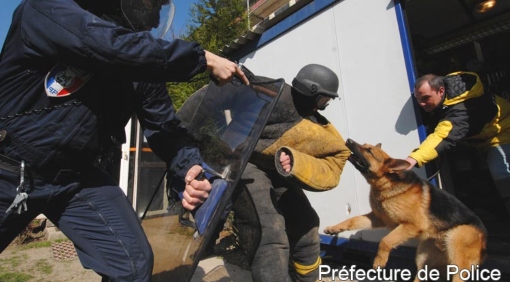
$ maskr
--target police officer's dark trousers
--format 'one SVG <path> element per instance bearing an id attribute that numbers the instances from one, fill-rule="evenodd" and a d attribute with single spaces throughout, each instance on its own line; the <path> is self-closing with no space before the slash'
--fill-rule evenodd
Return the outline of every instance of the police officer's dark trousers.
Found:
<path id="1" fill-rule="evenodd" d="M 234 222 L 240 237 L 241 245 L 245 247 L 251 262 L 252 277 L 255 282 L 286 281 L 316 281 L 318 277 L 318 268 L 321 262 L 320 257 L 320 241 L 318 232 L 319 224 L 319 218 L 306 196 L 300 188 L 294 187 L 288 187 L 276 172 L 265 172 L 259 169 L 254 165 L 249 163 L 243 173 L 239 186 L 234 197 Z"/>
<path id="2" fill-rule="evenodd" d="M 99 170 L 93 168 L 82 172 L 76 176 L 65 176 L 53 181 L 34 179 L 26 179 L 25 186 L 28 192 L 27 211 L 20 214 L 16 210 L 7 214 L 6 211 L 13 201 L 16 194 L 16 188 L 19 184 L 20 176 L 12 172 L 0 169 L 0 252 L 4 250 L 16 236 L 20 232 L 39 214 L 43 214 L 63 232 L 74 244 L 82 265 L 86 268 L 92 269 L 103 277 L 104 281 L 150 281 L 153 264 L 153 256 L 152 251 L 135 212 L 124 193 L 111 177 Z"/>

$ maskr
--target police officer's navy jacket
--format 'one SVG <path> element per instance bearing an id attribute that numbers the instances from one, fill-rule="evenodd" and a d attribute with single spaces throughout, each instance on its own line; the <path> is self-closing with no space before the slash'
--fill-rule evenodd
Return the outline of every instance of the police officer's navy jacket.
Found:
<path id="1" fill-rule="evenodd" d="M 442 103 L 432 112 L 430 125 L 433 131 L 419 147 L 408 156 L 416 160 L 418 165 L 420 166 L 434 159 L 440 154 L 451 148 L 460 142 L 476 147 L 483 148 L 510 143 L 510 103 L 502 97 L 485 92 L 481 81 L 476 73 L 468 72 L 455 72 L 445 76 L 445 97 Z"/>
<path id="2" fill-rule="evenodd" d="M 24 0 L 14 13 L 13 20 L 0 56 L 0 129 L 8 133 L 0 143 L 0 153 L 17 160 L 25 160 L 29 167 L 42 170 L 51 168 L 74 167 L 91 163 L 100 153 L 111 145 L 112 139 L 123 139 L 125 123 L 135 112 L 144 129 L 144 133 L 154 152 L 169 164 L 182 177 L 190 167 L 201 162 L 198 150 L 191 146 L 185 131 L 179 124 L 163 81 L 185 81 L 206 69 L 205 52 L 198 44 L 177 40 L 171 42 L 155 39 L 147 32 L 135 33 L 104 20 L 82 9 L 73 1 L 57 0 Z M 49 97 L 46 77 L 53 68 L 71 66 L 92 76 L 72 95 L 60 97 Z"/>

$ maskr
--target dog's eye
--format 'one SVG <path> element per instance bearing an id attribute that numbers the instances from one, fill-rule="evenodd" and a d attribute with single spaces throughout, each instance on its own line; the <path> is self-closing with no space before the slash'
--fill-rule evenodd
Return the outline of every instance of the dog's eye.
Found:
<path id="1" fill-rule="evenodd" d="M 377 159 L 377 158 L 374 154 L 371 147 L 369 148 L 364 149 L 373 157 Z"/>

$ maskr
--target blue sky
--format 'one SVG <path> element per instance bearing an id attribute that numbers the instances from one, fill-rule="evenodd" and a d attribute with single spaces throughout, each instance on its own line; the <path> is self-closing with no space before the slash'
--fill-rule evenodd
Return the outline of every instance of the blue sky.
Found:
<path id="1" fill-rule="evenodd" d="M 21 1 L 22 0 L 0 0 L 0 46 L 3 46 L 4 41 L 9 27 L 12 19 L 12 14 L 14 10 Z M 190 15 L 189 10 L 191 4 L 198 2 L 198 0 L 189 0 L 187 1 L 181 0 L 173 1 L 176 8 L 173 24 L 173 30 L 177 33 L 181 32 L 185 30 L 185 25 Z"/>
<path id="2" fill-rule="evenodd" d="M 10 24 L 12 19 L 12 14 L 17 5 L 22 1 L 19 0 L 1 0 L 2 2 L 0 5 L 0 46 L 2 46 Z"/>

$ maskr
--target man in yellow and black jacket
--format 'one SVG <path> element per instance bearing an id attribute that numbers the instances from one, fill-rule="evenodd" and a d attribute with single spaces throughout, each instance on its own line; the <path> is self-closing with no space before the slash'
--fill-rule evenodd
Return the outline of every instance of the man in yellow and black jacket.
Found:
<path id="1" fill-rule="evenodd" d="M 411 153 L 407 159 L 411 163 L 410 170 L 414 165 L 421 166 L 434 159 L 447 150 L 461 142 L 480 149 L 486 153 L 488 166 L 496 187 L 505 202 L 506 208 L 510 214 L 510 102 L 499 96 L 486 93 L 479 77 L 476 73 L 468 72 L 454 72 L 443 77 L 431 74 L 422 76 L 416 81 L 414 94 L 420 106 L 431 115 L 434 130 L 419 147 Z"/>
<path id="2" fill-rule="evenodd" d="M 318 277 L 318 268 L 321 262 L 320 257 L 319 218 L 303 191 L 326 191 L 334 188 L 338 185 L 343 168 L 350 154 L 341 135 L 329 121 L 316 111 L 324 109 L 330 100 L 336 98 L 339 84 L 338 78 L 332 70 L 321 65 L 312 64 L 304 67 L 299 71 L 291 86 L 286 84 L 279 100 L 266 125 L 240 181 L 240 186 L 234 198 L 234 221 L 239 233 L 241 241 L 251 260 L 252 281 L 316 281 Z"/>

